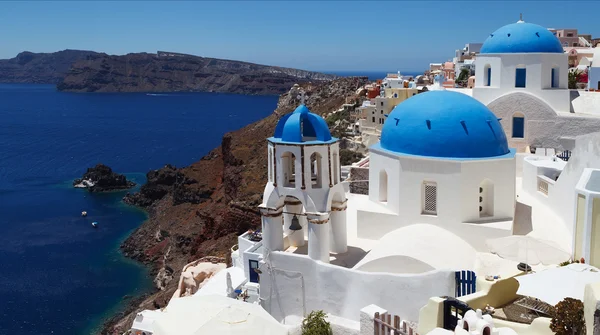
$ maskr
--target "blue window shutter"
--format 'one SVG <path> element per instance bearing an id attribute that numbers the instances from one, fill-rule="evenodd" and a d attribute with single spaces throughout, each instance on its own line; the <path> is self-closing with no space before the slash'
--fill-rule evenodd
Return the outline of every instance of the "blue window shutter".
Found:
<path id="1" fill-rule="evenodd" d="M 526 69 L 522 68 L 517 68 L 516 70 L 516 74 L 515 87 L 520 88 L 525 88 L 526 86 Z"/>

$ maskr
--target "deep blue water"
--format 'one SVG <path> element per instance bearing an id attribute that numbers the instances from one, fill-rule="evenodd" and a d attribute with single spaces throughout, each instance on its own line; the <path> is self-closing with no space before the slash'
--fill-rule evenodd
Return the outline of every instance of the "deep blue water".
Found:
<path id="1" fill-rule="evenodd" d="M 100 324 L 103 318 L 119 308 L 124 296 L 144 292 L 152 285 L 144 267 L 123 257 L 118 250 L 120 242 L 145 219 L 146 213 L 120 203 L 124 193 L 92 194 L 71 187 L 71 180 L 84 174 L 86 168 L 101 162 L 142 184 L 145 180 L 145 171 L 162 167 L 166 163 L 183 166 L 196 161 L 220 143 L 222 135 L 266 116 L 276 108 L 277 97 L 202 93 L 154 95 L 138 94 L 78 94 L 57 92 L 51 85 L 0 85 L 0 334 L 87 334 Z M 91 221 L 99 221 L 99 229 L 91 228 Z M 79 217 L 82 210 L 88 211 L 88 218 Z M 256 134 L 265 137 L 269 134 Z"/>

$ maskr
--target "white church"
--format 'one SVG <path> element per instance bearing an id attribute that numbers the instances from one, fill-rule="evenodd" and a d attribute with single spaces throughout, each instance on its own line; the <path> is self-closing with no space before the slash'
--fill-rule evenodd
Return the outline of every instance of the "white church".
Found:
<path id="1" fill-rule="evenodd" d="M 529 147 L 545 149 L 549 148 L 557 151 L 572 150 L 575 136 L 600 131 L 600 100 L 597 92 L 578 91 L 568 89 L 568 54 L 564 52 L 560 42 L 549 30 L 541 26 L 519 20 L 518 22 L 504 26 L 489 35 L 484 43 L 476 60 L 475 87 L 471 90 L 460 90 L 466 94 L 470 94 L 489 108 L 498 118 L 507 135 L 508 143 L 522 153 Z"/>
<path id="2" fill-rule="evenodd" d="M 368 195 L 350 193 L 348 182 L 341 180 L 339 140 L 331 135 L 325 120 L 302 104 L 293 112 L 281 117 L 272 137 L 268 137 L 268 173 L 261 206 L 262 226 L 260 232 L 248 232 L 238 237 L 238 243 L 232 250 L 233 267 L 227 268 L 227 287 L 223 276 L 217 275 L 194 295 L 207 295 L 206 291 L 231 296 L 234 288 L 242 290 L 249 301 L 259 304 L 277 321 L 288 326 L 298 326 L 306 315 L 314 310 L 323 310 L 330 316 L 329 321 L 347 333 L 362 333 L 365 306 L 378 306 L 388 313 L 419 323 L 420 329 L 433 330 L 440 322 L 437 312 L 424 318 L 420 310 L 431 304 L 431 298 L 478 294 L 490 288 L 498 278 L 510 278 L 522 273 L 515 262 L 491 254 L 486 241 L 520 234 L 551 241 L 569 254 L 594 259 L 600 265 L 599 237 L 600 217 L 600 134 L 591 134 L 600 130 L 600 104 L 587 92 L 569 90 L 567 86 L 567 59 L 557 38 L 545 28 L 521 21 L 499 28 L 487 38 L 478 57 L 475 87 L 471 90 L 441 89 L 412 96 L 394 108 L 383 125 L 380 141 L 369 148 L 368 169 Z M 473 273 L 471 288 L 461 292 L 459 285 L 460 272 Z M 564 161 L 554 155 L 567 150 L 572 151 L 571 159 Z M 527 216 L 514 210 L 519 206 L 531 209 Z M 541 334 L 549 333 L 549 326 L 541 322 Z"/>

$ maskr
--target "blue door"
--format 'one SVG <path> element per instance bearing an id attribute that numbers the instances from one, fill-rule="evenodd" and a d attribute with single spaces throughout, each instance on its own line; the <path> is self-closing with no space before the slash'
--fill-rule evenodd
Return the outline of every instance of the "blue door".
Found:
<path id="1" fill-rule="evenodd" d="M 259 283 L 259 274 L 254 270 L 257 269 L 258 269 L 259 265 L 258 261 L 254 260 L 249 260 L 250 274 L 250 279 L 249 277 L 250 282 L 257 283 Z"/>
<path id="2" fill-rule="evenodd" d="M 524 118 L 522 117 L 513 117 L 512 132 L 512 137 L 515 138 L 524 138 Z"/>

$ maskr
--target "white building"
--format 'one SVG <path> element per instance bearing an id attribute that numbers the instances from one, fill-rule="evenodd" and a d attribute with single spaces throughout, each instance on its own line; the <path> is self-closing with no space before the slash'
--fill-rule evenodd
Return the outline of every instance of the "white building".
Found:
<path id="1" fill-rule="evenodd" d="M 600 48 L 596 47 L 594 51 L 593 57 L 588 71 L 588 89 L 592 89 L 596 90 L 600 89 Z"/>
<path id="2" fill-rule="evenodd" d="M 574 91 L 568 89 L 568 55 L 564 53 L 559 40 L 550 31 L 538 25 L 521 21 L 502 27 L 490 35 L 483 45 L 476 61 L 476 73 L 475 86 L 472 91 L 472 96 L 489 107 L 499 119 L 507 135 L 509 146 L 517 148 L 517 152 L 524 152 L 528 147 L 551 148 L 561 151 L 573 148 L 564 146 L 567 140 L 571 140 L 577 136 L 597 131 L 600 127 L 600 100 L 592 92 Z"/>

